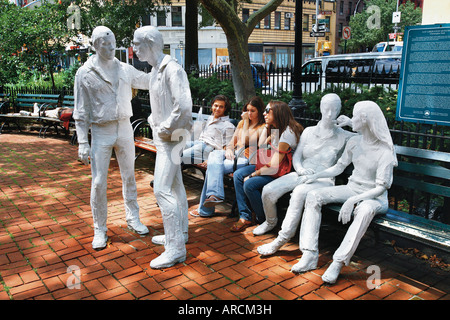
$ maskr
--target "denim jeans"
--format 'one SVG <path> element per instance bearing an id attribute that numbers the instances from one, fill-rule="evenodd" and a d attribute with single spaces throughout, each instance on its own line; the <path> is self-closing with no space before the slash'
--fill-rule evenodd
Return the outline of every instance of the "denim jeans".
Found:
<path id="1" fill-rule="evenodd" d="M 235 171 L 233 176 L 237 203 L 240 217 L 248 221 L 252 221 L 252 209 L 255 214 L 257 222 L 261 223 L 265 221 L 265 217 L 261 194 L 264 186 L 275 179 L 274 177 L 263 175 L 250 178 L 244 183 L 243 179 L 255 171 L 255 165 L 249 165 Z"/>
<path id="2" fill-rule="evenodd" d="M 213 195 L 220 199 L 224 200 L 225 198 L 223 176 L 234 171 L 234 160 L 225 159 L 225 150 L 215 150 L 209 154 L 207 170 L 205 175 L 205 179 L 200 199 L 200 205 L 198 211 L 201 216 L 210 216 L 214 214 L 214 207 L 210 208 L 203 207 L 204 202 L 209 196 Z M 237 160 L 237 169 L 244 167 L 248 164 L 248 159 L 244 157 L 239 157 Z"/>
<path id="3" fill-rule="evenodd" d="M 181 156 L 182 163 L 187 164 L 198 164 L 203 162 L 208 159 L 208 155 L 215 149 L 213 147 L 205 143 L 206 142 L 195 140 L 197 141 L 187 141 L 185 148 Z"/>

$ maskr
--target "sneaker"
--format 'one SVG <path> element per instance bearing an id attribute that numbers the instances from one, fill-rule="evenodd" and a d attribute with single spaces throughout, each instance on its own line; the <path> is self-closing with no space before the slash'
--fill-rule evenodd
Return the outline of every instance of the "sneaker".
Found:
<path id="1" fill-rule="evenodd" d="M 322 280 L 327 283 L 332 284 L 336 282 L 342 268 L 344 264 L 343 262 L 335 261 L 333 261 L 322 276 Z"/>
<path id="2" fill-rule="evenodd" d="M 94 237 L 92 243 L 92 248 L 95 250 L 101 250 L 105 248 L 106 248 L 107 244 L 108 237 L 106 233 L 107 232 L 99 231 L 95 231 L 94 233 Z"/>
<path id="3" fill-rule="evenodd" d="M 297 273 L 301 273 L 316 269 L 318 264 L 319 255 L 317 252 L 309 251 L 305 250 L 299 262 L 294 265 L 291 269 L 292 272 Z"/>
<path id="4" fill-rule="evenodd" d="M 132 221 L 128 222 L 128 229 L 140 235 L 145 235 L 149 233 L 149 231 L 147 227 L 138 220 L 134 220 L 136 221 Z"/>
<path id="5" fill-rule="evenodd" d="M 277 237 L 275 240 L 270 243 L 262 245 L 257 248 L 257 252 L 262 256 L 271 255 L 278 251 L 287 241 L 284 241 L 280 239 Z"/>
<path id="6" fill-rule="evenodd" d="M 262 235 L 270 231 L 275 227 L 277 223 L 277 219 L 275 219 L 273 223 L 269 223 L 266 221 L 265 221 L 253 230 L 253 234 L 256 236 Z"/>
<path id="7" fill-rule="evenodd" d="M 186 254 L 184 250 L 183 249 L 182 253 L 169 253 L 165 251 L 158 257 L 154 259 L 150 262 L 150 267 L 153 269 L 158 269 L 167 268 L 172 266 L 178 263 L 184 262 L 186 259 Z"/>
<path id="8" fill-rule="evenodd" d="M 164 245 L 165 243 L 165 235 L 157 235 L 152 237 L 152 243 L 156 245 Z M 188 241 L 188 234 L 186 233 L 184 233 L 185 243 L 189 242 Z"/>
<path id="9" fill-rule="evenodd" d="M 224 201 L 220 199 L 213 195 L 211 195 L 204 201 L 203 206 L 207 208 L 210 208 L 215 206 L 223 202 Z"/>

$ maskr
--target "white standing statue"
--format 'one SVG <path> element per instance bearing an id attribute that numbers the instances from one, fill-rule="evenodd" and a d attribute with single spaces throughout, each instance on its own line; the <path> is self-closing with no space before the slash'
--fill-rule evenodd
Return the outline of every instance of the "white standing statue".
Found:
<path id="1" fill-rule="evenodd" d="M 309 184 L 304 183 L 308 175 L 322 171 L 334 165 L 341 155 L 347 141 L 354 133 L 344 130 L 337 125 L 336 118 L 339 114 L 341 109 L 341 101 L 338 95 L 331 93 L 326 95 L 321 99 L 320 110 L 322 115 L 321 119 L 316 126 L 308 127 L 302 133 L 298 147 L 293 156 L 293 164 L 295 171 L 276 179 L 265 186 L 262 193 L 263 204 L 266 217 L 266 221 L 252 231 L 256 235 L 261 235 L 273 229 L 277 223 L 277 209 L 276 204 L 280 197 L 292 190 L 290 203 L 277 238 L 270 243 L 258 247 L 257 252 L 262 255 L 271 255 L 278 250 L 294 236 L 300 222 L 307 193 L 311 190 L 334 185 L 334 178 L 323 178 Z"/>
<path id="2" fill-rule="evenodd" d="M 148 75 L 127 64 L 121 62 L 115 58 L 116 41 L 113 33 L 108 27 L 100 26 L 94 29 L 92 35 L 92 42 L 96 52 L 77 72 L 74 87 L 75 101 L 73 117 L 75 121 L 79 148 L 79 158 L 85 165 L 91 163 L 92 180 L 91 193 L 91 208 L 93 216 L 94 230 L 94 238 L 91 246 L 97 250 L 105 248 L 107 244 L 107 175 L 113 148 L 119 164 L 123 187 L 123 193 L 127 223 L 129 228 L 141 235 L 149 233 L 148 228 L 140 222 L 134 167 L 135 150 L 133 132 L 130 120 L 132 113 L 132 88 L 141 89 L 148 89 Z M 88 139 L 89 128 L 91 132 L 91 146 Z"/>
<path id="3" fill-rule="evenodd" d="M 306 204 L 300 230 L 300 248 L 302 256 L 299 262 L 292 267 L 292 272 L 305 272 L 317 268 L 319 255 L 318 248 L 318 242 L 321 219 L 321 207 L 329 203 L 343 203 L 337 220 L 345 224 L 351 221 L 353 214 L 353 219 L 340 246 L 333 255 L 333 261 L 321 278 L 326 283 L 335 283 L 344 264 L 348 265 L 361 239 L 375 215 L 386 212 L 388 208 L 387 192 L 393 181 L 393 168 L 398 165 L 393 142 L 384 116 L 378 105 L 371 101 L 363 101 L 355 104 L 353 112 L 352 124 L 353 130 L 361 134 L 350 138 L 341 157 L 334 166 L 321 172 L 311 175 L 306 183 L 311 183 L 319 178 L 334 177 L 343 172 L 346 167 L 352 163 L 354 167 L 346 185 L 327 187 L 311 191 L 307 195 Z"/>
<path id="4" fill-rule="evenodd" d="M 168 55 L 163 53 L 164 42 L 161 34 L 156 27 L 144 26 L 135 31 L 133 42 L 136 54 L 141 61 L 146 61 L 151 65 L 149 93 L 152 112 L 148 119 L 152 129 L 154 141 L 157 151 L 154 173 L 154 193 L 162 214 L 164 227 L 164 235 L 152 240 L 155 243 L 164 243 L 165 251 L 150 263 L 150 267 L 154 269 L 166 268 L 186 260 L 186 248 L 185 243 L 188 238 L 188 206 L 186 192 L 183 182 L 181 168 L 181 162 L 178 141 L 175 137 L 181 131 L 188 133 L 192 126 L 192 99 L 187 75 L 180 64 Z"/>

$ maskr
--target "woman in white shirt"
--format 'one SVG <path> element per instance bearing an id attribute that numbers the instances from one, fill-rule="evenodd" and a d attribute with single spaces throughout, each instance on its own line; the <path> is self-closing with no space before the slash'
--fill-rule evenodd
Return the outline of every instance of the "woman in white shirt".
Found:
<path id="1" fill-rule="evenodd" d="M 260 138 L 260 146 L 271 144 L 273 152 L 269 163 L 257 170 L 255 163 L 237 170 L 233 175 L 237 203 L 240 216 L 240 219 L 231 227 L 231 231 L 236 232 L 242 231 L 252 224 L 252 210 L 255 214 L 257 223 L 261 223 L 265 221 L 265 216 L 261 196 L 262 188 L 268 183 L 276 178 L 272 176 L 277 174 L 280 164 L 288 151 L 292 152 L 296 147 L 299 141 L 303 128 L 300 124 L 296 122 L 289 107 L 286 103 L 279 101 L 270 101 L 264 113 L 266 127 Z M 250 206 L 246 203 L 250 202 Z"/>

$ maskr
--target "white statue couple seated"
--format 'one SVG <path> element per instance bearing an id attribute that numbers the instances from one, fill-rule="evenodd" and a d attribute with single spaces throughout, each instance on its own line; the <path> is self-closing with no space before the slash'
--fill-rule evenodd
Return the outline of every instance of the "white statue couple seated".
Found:
<path id="1" fill-rule="evenodd" d="M 322 98 L 320 108 L 323 117 L 316 126 L 306 128 L 302 134 L 299 145 L 293 157 L 294 172 L 279 178 L 265 186 L 262 195 L 266 217 L 266 221 L 252 231 L 256 235 L 261 235 L 273 229 L 277 223 L 276 201 L 286 193 L 292 191 L 288 209 L 277 237 L 274 241 L 256 248 L 259 254 L 264 255 L 272 255 L 293 237 L 301 221 L 299 246 L 303 254 L 299 262 L 292 267 L 292 271 L 297 273 L 309 271 L 317 268 L 319 255 L 318 242 L 321 220 L 321 207 L 329 203 L 343 203 L 337 220 L 345 224 L 353 220 L 340 246 L 333 255 L 333 261 L 321 278 L 324 282 L 335 283 L 344 264 L 348 264 L 367 228 L 375 215 L 386 212 L 388 208 L 387 191 L 391 185 L 393 177 L 393 167 L 397 165 L 397 160 L 389 130 L 384 116 L 378 105 L 371 101 L 363 101 L 355 104 L 352 119 L 342 115 L 336 120 L 341 108 L 340 98 L 335 94 L 327 94 Z M 334 186 L 334 178 L 343 172 L 350 163 L 355 167 L 346 185 Z M 340 126 L 351 125 L 356 134 L 344 131 Z"/>

